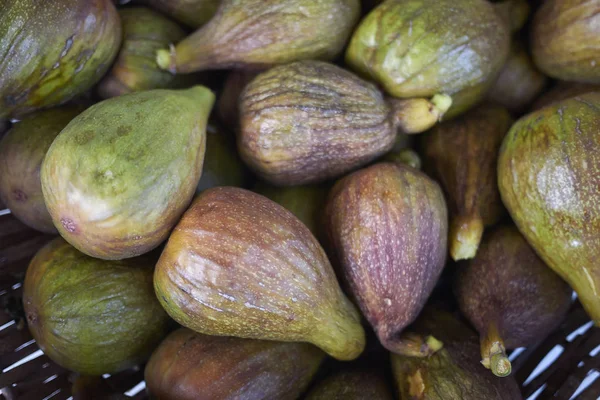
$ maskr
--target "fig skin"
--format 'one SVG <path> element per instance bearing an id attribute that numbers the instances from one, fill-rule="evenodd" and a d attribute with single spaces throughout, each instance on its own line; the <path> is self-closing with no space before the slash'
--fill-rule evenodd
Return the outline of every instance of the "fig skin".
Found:
<path id="1" fill-rule="evenodd" d="M 381 84 L 387 93 L 397 98 L 417 100 L 443 94 L 451 97 L 452 105 L 442 118 L 451 118 L 463 112 L 481 100 L 494 82 L 508 56 L 510 41 L 509 30 L 503 19 L 491 3 L 483 0 L 387 0 L 377 7 L 362 20 L 352 37 L 346 52 L 346 62 L 351 68 Z"/>
<path id="2" fill-rule="evenodd" d="M 221 0 L 144 0 L 143 3 L 180 22 L 192 28 L 197 28 L 203 25 L 213 17 L 217 10 Z"/>
<path id="3" fill-rule="evenodd" d="M 421 169 L 422 165 L 422 161 L 421 158 L 417 152 L 409 148 L 405 148 L 398 151 L 393 151 L 385 155 L 382 160 L 390 162 L 396 162 L 402 164 L 407 165 L 415 169 Z"/>
<path id="4" fill-rule="evenodd" d="M 553 104 L 523 117 L 515 123 L 504 140 L 498 160 L 498 181 L 502 199 L 518 228 L 541 258 L 576 291 L 581 303 L 596 324 L 600 324 L 600 297 L 598 293 L 600 286 L 600 222 L 599 203 L 600 171 L 595 167 L 599 164 L 600 142 L 598 135 L 600 128 L 600 93 L 595 92 L 582 95 Z"/>
<path id="5" fill-rule="evenodd" d="M 501 226 L 486 234 L 476 257 L 461 267 L 455 282 L 456 295 L 461 311 L 478 331 L 481 337 L 482 364 L 497 374 L 491 361 L 503 358 L 503 362 L 509 362 L 506 356 L 505 349 L 529 346 L 538 343 L 556 328 L 564 319 L 571 305 L 572 289 L 541 260 L 515 226 Z"/>
<path id="6" fill-rule="evenodd" d="M 222 0 L 217 13 L 207 24 L 177 44 L 174 48 L 157 51 L 157 62 L 160 67 L 175 73 L 186 73 L 210 69 L 255 68 L 307 59 L 333 60 L 341 53 L 360 15 L 360 0 L 323 0 L 308 2 L 304 0 Z"/>
<path id="7" fill-rule="evenodd" d="M 61 238 L 56 238 L 37 253 L 28 268 L 24 282 L 23 301 L 28 324 L 32 335 L 45 354 L 58 364 L 66 368 L 83 374 L 98 375 L 118 372 L 145 360 L 167 332 L 169 319 L 158 303 L 152 289 L 152 259 L 140 258 L 123 261 L 106 261 L 89 257 L 78 251 Z"/>
<path id="8" fill-rule="evenodd" d="M 595 85 L 586 83 L 568 82 L 562 81 L 557 83 L 554 87 L 546 92 L 537 99 L 531 107 L 531 111 L 535 111 L 552 104 L 580 95 L 591 92 L 600 92 L 600 84 Z"/>
<path id="9" fill-rule="evenodd" d="M 3 3 L 3 9 L 0 15 L 0 52 L 3 56 L 0 62 L 0 119 L 7 117 L 15 118 L 38 109 L 51 107 L 64 103 L 92 87 L 106 72 L 117 54 L 121 41 L 122 31 L 118 14 L 111 0 L 55 0 L 48 2 L 42 2 L 38 0 L 8 0 Z"/>
<path id="10" fill-rule="evenodd" d="M 535 13 L 532 24 L 531 33 L 531 46 L 533 58 L 539 69 L 551 77 L 563 80 L 596 83 L 600 83 L 600 36 L 598 32 L 598 24 L 600 24 L 600 3 L 596 0 L 546 0 Z"/>
<path id="11" fill-rule="evenodd" d="M 330 193 L 325 213 L 329 241 L 333 246 L 336 260 L 351 293 L 362 312 L 373 328 L 383 346 L 393 352 L 403 352 L 405 347 L 400 335 L 406 326 L 414 321 L 430 295 L 444 267 L 447 248 L 447 209 L 441 188 L 423 173 L 410 167 L 394 163 L 379 163 L 349 175 L 337 182 Z"/>
<path id="12" fill-rule="evenodd" d="M 263 180 L 278 186 L 291 186 L 322 182 L 337 177 L 372 161 L 389 151 L 393 147 L 396 135 L 392 109 L 386 103 L 381 93 L 375 86 L 334 65 L 319 61 L 300 61 L 289 65 L 275 67 L 261 74 L 247 85 L 240 98 L 240 116 L 241 126 L 238 138 L 238 148 L 242 158 Z"/>
<path id="13" fill-rule="evenodd" d="M 393 400 L 394 398 L 384 376 L 372 369 L 360 368 L 347 368 L 339 371 L 326 378 L 312 389 L 305 398 L 305 400 Z"/>
<path id="14" fill-rule="evenodd" d="M 240 95 L 248 84 L 261 72 L 255 71 L 234 70 L 229 73 L 226 79 L 220 96 L 217 102 L 216 111 L 221 122 L 231 131 L 236 133 L 239 132 L 240 117 L 239 104 Z"/>
<path id="15" fill-rule="evenodd" d="M 263 399 L 296 400 L 307 387 L 326 355 L 321 350 L 307 343 L 289 343 L 228 337 L 209 336 L 194 332 L 186 328 L 181 328 L 168 336 L 154 352 L 145 369 L 145 379 L 150 395 L 162 400 Z"/>
<path id="16" fill-rule="evenodd" d="M 365 347 L 365 336 L 358 312 L 342 292 L 325 252 L 311 233 L 291 212 L 265 197 L 240 188 L 221 187 L 206 190 L 196 198 L 171 235 L 155 269 L 155 289 L 160 302 L 173 319 L 184 326 L 204 334 L 259 339 L 313 343 L 337 359 L 348 360 L 356 358 Z"/>
<path id="17" fill-rule="evenodd" d="M 85 108 L 78 106 L 65 106 L 58 108 L 38 112 L 29 115 L 14 125 L 11 129 L 0 141 L 0 199 L 16 218 L 28 226 L 44 233 L 58 233 L 47 209 L 43 198 L 40 175 L 40 171 L 43 159 L 52 142 L 64 127 Z"/>
<path id="18" fill-rule="evenodd" d="M 497 185 L 497 155 L 505 135 L 511 127 L 513 121 L 510 115 L 503 107 L 491 104 L 483 104 L 454 120 L 440 124 L 424 137 L 422 144 L 426 171 L 440 183 L 446 192 L 450 213 L 449 247 L 451 257 L 455 260 L 468 259 L 475 256 L 485 227 L 493 225 L 499 221 L 504 211 Z"/>
<path id="19" fill-rule="evenodd" d="M 186 36 L 184 30 L 172 21 L 160 14 L 144 7 L 136 7 L 119 10 L 119 13 L 123 28 L 123 43 L 115 63 L 112 68 L 99 84 L 98 91 L 101 97 L 106 98 L 114 97 L 133 92 L 165 88 L 179 88 L 192 85 L 192 80 L 190 76 L 175 76 L 166 71 L 159 69 L 155 62 L 155 54 L 157 50 L 180 40 Z"/>
<path id="20" fill-rule="evenodd" d="M 43 162 L 41 174 L 42 188 L 47 208 L 60 234 L 77 249 L 93 257 L 105 259 L 123 259 L 143 254 L 153 249 L 166 239 L 170 231 L 190 203 L 201 175 L 205 149 L 207 119 L 214 101 L 213 93 L 200 85 L 186 90 L 157 90 L 134 93 L 106 100 L 91 107 L 70 122 L 52 144 Z"/>

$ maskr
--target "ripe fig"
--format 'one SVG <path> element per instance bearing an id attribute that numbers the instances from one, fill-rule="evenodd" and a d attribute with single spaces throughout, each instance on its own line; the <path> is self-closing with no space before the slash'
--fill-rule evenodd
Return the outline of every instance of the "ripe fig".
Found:
<path id="1" fill-rule="evenodd" d="M 58 364 L 68 369 L 85 374 L 94 375 L 118 372 L 145 360 L 167 332 L 169 319 L 158 302 L 152 290 L 152 260 L 146 257 L 122 261 L 108 261 L 92 258 L 78 251 L 61 238 L 57 238 L 38 251 L 27 270 L 24 284 L 23 299 L 28 325 L 32 335 L 44 353 Z"/>
<path id="2" fill-rule="evenodd" d="M 461 311 L 470 321 L 480 334 L 482 364 L 498 376 L 507 376 L 512 368 L 504 350 L 528 346 L 538 343 L 562 322 L 571 304 L 572 289 L 557 275 L 543 263 L 516 228 L 512 226 L 501 226 L 486 234 L 476 257 L 468 262 L 459 270 L 455 284 L 456 294 Z"/>
<path id="3" fill-rule="evenodd" d="M 104 99 L 138 91 L 165 88 L 174 88 L 183 87 L 191 83 L 190 76 L 175 76 L 157 67 L 155 60 L 155 54 L 157 50 L 164 47 L 185 37 L 185 31 L 174 22 L 158 13 L 143 7 L 121 9 L 119 13 L 123 27 L 123 43 L 116 61 L 111 70 L 99 84 L 98 92 Z"/>
<path id="4" fill-rule="evenodd" d="M 535 111 L 552 104 L 580 95 L 591 92 L 600 92 L 600 84 L 594 84 L 560 81 L 554 87 L 546 92 L 537 99 L 531 107 L 531 111 Z"/>
<path id="5" fill-rule="evenodd" d="M 186 90 L 155 90 L 134 93 L 106 100 L 89 108 L 69 123 L 52 144 L 43 162 L 41 174 L 42 188 L 47 208 L 60 234 L 77 249 L 93 257 L 108 259 L 121 259 L 135 256 L 148 252 L 165 240 L 194 195 L 201 174 L 205 149 L 207 119 L 214 101 L 214 94 L 200 85 Z"/>
<path id="6" fill-rule="evenodd" d="M 65 102 L 91 88 L 109 68 L 119 49 L 121 41 L 121 26 L 118 14 L 111 0 L 56 0 L 45 2 L 37 0 L 4 0 L 1 7 L 0 20 L 0 94 L 0 119 L 7 117 L 15 118 L 37 109 L 55 106 Z"/>
<path id="7" fill-rule="evenodd" d="M 214 17 L 204 26 L 170 49 L 165 49 L 157 51 L 157 62 L 160 67 L 175 73 L 187 73 L 201 70 L 258 67 L 276 64 L 283 64 L 302 59 L 315 59 L 332 60 L 341 53 L 360 15 L 360 0 L 321 0 L 317 1 L 293 0 L 222 0 Z"/>
<path id="8" fill-rule="evenodd" d="M 523 117 L 515 123 L 504 140 L 499 156 L 498 173 L 499 186 L 503 201 L 520 231 L 545 263 L 562 277 L 576 291 L 583 306 L 596 324 L 600 323 L 600 210 L 597 206 L 600 202 L 600 172 L 598 168 L 600 149 L 600 92 L 585 94 L 553 104 Z"/>
<path id="9" fill-rule="evenodd" d="M 45 204 L 42 192 L 40 176 L 41 165 L 48 149 L 56 137 L 67 124 L 82 111 L 83 107 L 73 106 L 65 106 L 60 108 L 42 111 L 28 115 L 21 121 L 15 124 L 11 129 L 0 141 L 0 199 L 11 211 L 14 216 L 27 225 L 34 229 L 47 233 L 58 233 Z"/>
<path id="10" fill-rule="evenodd" d="M 200 194 L 182 218 L 170 237 L 155 270 L 155 289 L 160 302 L 174 320 L 184 326 L 204 334 L 259 339 L 313 343 L 334 357 L 343 360 L 355 359 L 365 347 L 365 336 L 358 312 L 342 292 L 323 249 L 308 229 L 290 211 L 262 196 L 240 188 L 221 187 L 209 189 Z"/>
<path id="11" fill-rule="evenodd" d="M 391 95 L 405 100 L 411 109 L 413 103 L 427 103 L 427 99 L 435 95 L 449 97 L 452 101 L 444 101 L 442 107 L 438 106 L 439 118 L 450 118 L 465 111 L 482 99 L 493 83 L 505 62 L 509 53 L 510 36 L 508 27 L 492 4 L 484 0 L 387 0 L 369 13 L 355 30 L 346 53 L 346 63 L 360 73 L 378 82 Z M 409 120 L 418 116 L 412 111 L 404 117 Z"/>
<path id="12" fill-rule="evenodd" d="M 531 44 L 533 59 L 540 70 L 551 77 L 563 80 L 596 83 L 600 83 L 600 38 L 598 27 L 600 23 L 600 2 L 596 0 L 546 0 L 535 13 L 532 24 L 531 37 Z"/>
<path id="13" fill-rule="evenodd" d="M 221 0 L 143 0 L 144 3 L 166 15 L 192 28 L 198 28 L 210 20 L 216 12 Z"/>
<path id="14" fill-rule="evenodd" d="M 296 400 L 309 384 L 326 354 L 309 343 L 289 343 L 202 335 L 182 327 L 168 336 L 154 352 L 145 369 L 145 378 L 147 387 L 151 395 L 158 399 L 165 400 L 261 399 Z"/>
<path id="15" fill-rule="evenodd" d="M 411 167 L 417 169 L 421 169 L 422 163 L 421 159 L 418 153 L 413 150 L 409 148 L 407 148 L 397 151 L 392 151 L 384 156 L 382 160 L 384 161 L 395 162 L 410 166 Z"/>
<path id="16" fill-rule="evenodd" d="M 423 152 L 427 170 L 442 186 L 446 192 L 450 211 L 450 223 L 449 244 L 451 257 L 455 260 L 468 259 L 475 256 L 485 227 L 493 225 L 499 221 L 504 211 L 497 185 L 497 154 L 504 138 L 513 121 L 508 112 L 500 106 L 484 104 L 454 120 L 445 122 L 435 127 L 423 140 Z"/>
<path id="17" fill-rule="evenodd" d="M 446 260 L 447 226 L 447 211 L 442 191 L 436 183 L 421 172 L 410 167 L 394 163 L 379 163 L 351 174 L 336 183 L 329 196 L 326 212 L 326 219 L 329 241 L 333 246 L 338 263 L 350 290 L 365 317 L 369 321 L 383 346 L 392 352 L 405 352 L 405 342 L 400 336 L 404 328 L 414 321 L 430 295 L 442 271 Z"/>
<path id="18" fill-rule="evenodd" d="M 394 398 L 384 376 L 372 369 L 360 368 L 347 368 L 339 371 L 328 377 L 312 389 L 305 398 L 305 400 L 391 400 Z"/>
<path id="19" fill-rule="evenodd" d="M 226 79 L 220 96 L 217 102 L 216 111 L 221 122 L 230 130 L 237 133 L 239 130 L 239 118 L 240 120 L 239 103 L 240 95 L 248 84 L 260 73 L 256 71 L 232 70 L 228 75 Z"/>
<path id="20" fill-rule="evenodd" d="M 242 159 L 263 179 L 278 186 L 297 185 L 321 182 L 341 175 L 370 162 L 389 151 L 394 144 L 396 134 L 394 110 L 385 101 L 380 91 L 373 85 L 334 65 L 319 61 L 300 61 L 295 63 L 275 67 L 261 74 L 247 85 L 240 99 L 240 116 L 241 126 L 238 138 L 238 146 Z"/>

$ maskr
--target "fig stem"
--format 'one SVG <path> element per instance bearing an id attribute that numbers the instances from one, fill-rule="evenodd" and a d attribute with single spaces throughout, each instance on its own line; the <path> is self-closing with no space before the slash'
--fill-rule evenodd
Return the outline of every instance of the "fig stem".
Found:
<path id="1" fill-rule="evenodd" d="M 499 377 L 505 377 L 510 375 L 512 367 L 510 362 L 506 354 L 506 351 L 504 343 L 500 336 L 499 332 L 495 323 L 491 323 L 487 333 L 481 340 L 481 354 L 482 358 L 481 362 L 486 368 L 491 369 L 493 374 Z"/>
<path id="2" fill-rule="evenodd" d="M 398 339 L 384 344 L 384 346 L 394 353 L 411 357 L 428 357 L 434 354 L 443 348 L 443 343 L 431 335 L 425 336 L 415 333 L 410 332 L 406 333 L 403 333 Z"/>
<path id="3" fill-rule="evenodd" d="M 156 55 L 156 60 L 157 64 L 161 69 L 166 70 L 172 73 L 172 74 L 176 74 L 175 54 L 175 46 L 171 43 L 169 50 L 163 49 L 157 50 Z"/>
<path id="4" fill-rule="evenodd" d="M 396 127 L 406 134 L 415 134 L 424 132 L 432 127 L 441 120 L 452 104 L 452 98 L 444 94 L 436 94 L 430 100 L 423 98 L 401 99 L 389 98 L 388 102 L 392 110 L 391 113 L 393 121 Z"/>
<path id="5" fill-rule="evenodd" d="M 484 224 L 482 218 L 478 215 L 474 216 L 457 216 L 452 219 L 450 229 L 449 240 L 450 254 L 453 260 L 456 261 L 474 258 L 477 252 L 484 230 Z"/>
<path id="6" fill-rule="evenodd" d="M 414 150 L 406 148 L 399 151 L 393 151 L 385 155 L 383 159 L 386 161 L 407 165 L 413 168 L 417 169 L 421 169 L 422 162 L 419 155 Z"/>

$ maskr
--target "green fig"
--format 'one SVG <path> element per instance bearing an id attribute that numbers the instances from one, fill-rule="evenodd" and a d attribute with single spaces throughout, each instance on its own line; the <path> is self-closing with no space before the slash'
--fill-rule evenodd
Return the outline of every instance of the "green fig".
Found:
<path id="1" fill-rule="evenodd" d="M 238 133 L 239 129 L 240 116 L 239 109 L 239 100 L 241 94 L 247 85 L 249 83 L 260 73 L 256 71 L 232 70 L 228 75 L 226 79 L 220 96 L 217 102 L 216 110 L 220 120 L 230 131 Z"/>
<path id="2" fill-rule="evenodd" d="M 540 70 L 551 77 L 563 80 L 596 83 L 600 83 L 600 37 L 598 27 L 600 23 L 600 3 L 596 0 L 546 0 L 535 13 L 532 24 L 531 33 L 531 46 L 534 61 Z"/>
<path id="3" fill-rule="evenodd" d="M 143 0 L 144 3 L 166 15 L 192 28 L 198 28 L 210 20 L 216 12 L 221 0 Z"/>
<path id="4" fill-rule="evenodd" d="M 557 83 L 554 87 L 546 92 L 537 99 L 532 106 L 530 110 L 535 111 L 552 104 L 583 94 L 591 92 L 600 92 L 600 84 L 595 84 L 571 82 L 562 81 Z"/>
<path id="5" fill-rule="evenodd" d="M 382 345 L 390 351 L 404 353 L 407 343 L 400 335 L 406 326 L 413 322 L 425 304 L 440 276 L 446 260 L 447 226 L 447 210 L 442 191 L 438 184 L 419 171 L 407 166 L 395 163 L 379 163 L 356 172 L 338 181 L 330 193 L 325 213 L 329 242 L 333 247 L 336 258 L 349 289 L 363 313 L 375 331 Z"/>
<path id="6" fill-rule="evenodd" d="M 600 193 L 598 189 L 600 182 L 599 156 L 600 152 L 600 92 L 585 94 L 553 104 L 523 117 L 515 123 L 504 140 L 498 162 L 498 181 L 502 199 L 518 228 L 541 258 L 575 290 L 583 306 L 596 324 L 600 324 L 600 215 Z"/>
<path id="7" fill-rule="evenodd" d="M 501 226 L 486 234 L 476 257 L 460 268 L 455 284 L 456 294 L 460 309 L 480 334 L 482 364 L 498 376 L 507 376 L 512 368 L 504 350 L 525 347 L 539 343 L 561 323 L 571 305 L 572 290 L 562 279 L 546 266 L 515 227 L 511 226 Z"/>
<path id="8" fill-rule="evenodd" d="M 499 379 L 490 374 L 479 362 L 479 350 L 478 339 L 474 332 L 457 319 L 447 312 L 430 308 L 426 308 L 423 314 L 411 328 L 423 335 L 434 335 L 444 341 L 444 347 L 430 357 L 420 358 L 392 354 L 392 368 L 398 391 L 402 400 L 446 400 L 450 399 L 471 400 L 522 400 L 518 384 L 513 377 Z"/>
<path id="9" fill-rule="evenodd" d="M 196 198 L 171 235 L 157 265 L 155 272 L 155 290 L 160 302 L 174 320 L 184 326 L 203 334 L 284 341 L 307 342 L 314 344 L 340 360 L 355 359 L 365 347 L 365 336 L 358 312 L 342 292 L 323 249 L 308 229 L 290 212 L 276 203 L 262 196 L 240 188 L 221 187 L 206 190 Z"/>
<path id="10" fill-rule="evenodd" d="M 68 369 L 85 374 L 96 375 L 121 371 L 145 360 L 167 332 L 169 319 L 158 302 L 152 290 L 152 259 L 140 258 L 123 261 L 108 261 L 92 258 L 78 251 L 61 238 L 57 238 L 38 251 L 27 269 L 23 292 L 23 303 L 30 332 L 44 353 L 58 364 Z"/>
<path id="11" fill-rule="evenodd" d="M 483 0 L 386 0 L 366 16 L 355 31 L 346 52 L 346 62 L 353 69 L 381 84 L 386 92 L 411 104 L 415 102 L 426 102 L 428 98 L 438 95 L 449 97 L 452 101 L 444 101 L 438 119 L 453 117 L 465 111 L 482 99 L 495 80 L 508 56 L 510 40 L 509 29 L 490 2 Z M 407 119 L 422 118 L 408 112 Z"/>
<path id="12" fill-rule="evenodd" d="M 421 159 L 418 153 L 413 150 L 409 148 L 406 148 L 401 150 L 388 153 L 382 158 L 383 161 L 396 162 L 402 164 L 407 165 L 415 169 L 421 169 L 422 163 Z"/>
<path id="13" fill-rule="evenodd" d="M 65 106 L 60 108 L 42 111 L 28 115 L 21 121 L 15 124 L 12 128 L 0 141 L 0 199 L 11 211 L 13 215 L 31 228 L 47 233 L 58 233 L 45 204 L 42 192 L 40 176 L 41 165 L 47 151 L 54 140 L 65 126 L 82 111 L 83 107 L 73 106 Z"/>
<path id="14" fill-rule="evenodd" d="M 332 60 L 341 53 L 360 15 L 360 0 L 323 0 L 315 1 L 295 0 L 222 0 L 217 13 L 208 23 L 191 35 L 170 49 L 165 49 L 157 51 L 157 62 L 160 67 L 175 73 L 186 73 L 210 69 L 228 69 L 234 67 L 244 68 L 277 64 L 283 64 L 302 59 L 317 59 Z"/>
<path id="15" fill-rule="evenodd" d="M 325 356 L 321 350 L 307 343 L 289 343 L 202 335 L 182 327 L 168 336 L 154 352 L 145 369 L 145 380 L 150 395 L 162 400 L 210 400 L 259 399 L 296 400 L 309 384 Z"/>
<path id="16" fill-rule="evenodd" d="M 305 398 L 305 400 L 393 400 L 392 392 L 388 386 L 384 376 L 378 372 L 372 369 L 360 368 L 347 368 L 338 371 L 326 378 L 312 389 Z"/>
<path id="17" fill-rule="evenodd" d="M 89 108 L 69 123 L 52 144 L 43 162 L 41 173 L 42 189 L 47 208 L 60 234 L 77 249 L 93 257 L 108 259 L 121 259 L 135 256 L 148 252 L 165 240 L 194 195 L 202 170 L 206 138 L 205 127 L 214 99 L 213 93 L 200 85 L 186 90 L 157 90 L 134 93 L 103 101 Z"/>
<path id="18" fill-rule="evenodd" d="M 103 75 L 109 68 L 119 49 L 121 41 L 121 26 L 118 14 L 111 0 L 55 0 L 42 3 L 38 0 L 3 0 L 0 6 L 0 55 L 0 119 L 7 117 L 14 118 L 35 110 L 59 105 L 90 89 Z"/>
<path id="19" fill-rule="evenodd" d="M 261 74 L 247 85 L 240 99 L 240 117 L 241 125 L 238 137 L 238 146 L 242 159 L 263 179 L 278 186 L 299 185 L 321 182 L 341 175 L 368 163 L 389 151 L 394 144 L 396 134 L 394 109 L 386 103 L 381 93 L 375 86 L 332 64 L 319 61 L 300 61 L 282 66 L 275 67 Z"/>
<path id="20" fill-rule="evenodd" d="M 108 98 L 138 91 L 165 88 L 173 88 L 184 87 L 191 81 L 190 76 L 175 76 L 158 68 L 155 62 L 155 54 L 157 50 L 164 47 L 185 37 L 185 31 L 174 22 L 158 13 L 144 7 L 137 7 L 120 10 L 119 14 L 123 25 L 123 43 L 116 61 L 109 72 L 99 84 L 98 91 L 101 97 Z"/>
<path id="21" fill-rule="evenodd" d="M 477 251 L 485 226 L 491 226 L 499 221 L 504 211 L 497 185 L 497 154 L 504 138 L 513 121 L 508 112 L 502 107 L 485 103 L 454 120 L 445 122 L 435 127 L 423 140 L 423 151 L 426 168 L 430 175 L 440 182 L 447 195 L 450 212 L 449 248 L 451 257 L 456 260 L 473 258 Z"/>

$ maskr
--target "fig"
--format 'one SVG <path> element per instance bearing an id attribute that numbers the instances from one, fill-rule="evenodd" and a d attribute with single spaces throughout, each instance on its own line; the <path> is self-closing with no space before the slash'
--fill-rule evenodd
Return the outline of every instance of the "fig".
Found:
<path id="1" fill-rule="evenodd" d="M 442 191 L 438 185 L 423 173 L 410 167 L 395 163 L 379 163 L 351 174 L 337 182 L 330 193 L 325 213 L 329 241 L 333 246 L 336 260 L 354 298 L 384 347 L 393 352 L 405 352 L 406 342 L 400 335 L 406 326 L 413 322 L 425 304 L 441 273 L 446 260 L 447 226 L 447 211 Z"/>
<path id="2" fill-rule="evenodd" d="M 206 190 L 199 195 L 183 216 L 171 235 L 156 267 L 154 284 L 157 296 L 165 310 L 180 324 L 202 334 L 283 341 L 306 342 L 314 344 L 340 360 L 355 359 L 365 347 L 365 336 L 358 312 L 342 292 L 323 249 L 308 229 L 290 212 L 278 204 L 258 194 L 240 188 L 220 187 Z"/>
<path id="3" fill-rule="evenodd" d="M 221 122 L 230 130 L 237 133 L 239 130 L 239 121 L 240 117 L 239 108 L 239 99 L 242 92 L 248 83 L 249 83 L 258 75 L 258 71 L 233 70 L 228 75 L 226 79 L 220 96 L 217 102 L 216 111 Z"/>
<path id="4" fill-rule="evenodd" d="M 346 52 L 346 62 L 351 68 L 381 84 L 387 93 L 398 98 L 404 99 L 410 109 L 413 103 L 426 104 L 429 97 L 443 95 L 450 98 L 443 107 L 439 107 L 439 119 L 453 117 L 465 111 L 482 99 L 495 80 L 508 56 L 510 41 L 510 32 L 502 17 L 488 1 L 482 0 L 387 0 L 370 12 L 361 22 L 352 37 Z"/>
<path id="5" fill-rule="evenodd" d="M 60 108 L 36 112 L 27 116 L 21 121 L 15 124 L 11 129 L 0 141 L 0 199 L 11 211 L 14 216 L 31 228 L 47 233 L 58 233 L 46 208 L 42 192 L 40 177 L 40 170 L 44 156 L 55 138 L 66 125 L 84 109 L 80 106 L 64 106 Z"/>
<path id="6" fill-rule="evenodd" d="M 456 296 L 461 310 L 480 334 L 482 364 L 498 376 L 510 375 L 511 365 L 504 350 L 537 344 L 561 323 L 571 305 L 572 290 L 563 280 L 544 264 L 515 226 L 501 226 L 486 234 L 476 257 L 468 261 L 460 268 L 455 284 Z"/>
<path id="7" fill-rule="evenodd" d="M 203 335 L 182 327 L 168 336 L 154 352 L 145 369 L 145 378 L 147 387 L 151 395 L 160 400 L 265 399 L 296 400 L 309 384 L 318 367 L 325 357 L 325 353 L 308 343 L 290 343 Z"/>
<path id="8" fill-rule="evenodd" d="M 436 400 L 458 399 L 465 400 L 522 400 L 517 382 L 510 376 L 502 379 L 498 379 L 488 372 L 479 362 L 478 339 L 474 332 L 453 316 L 444 311 L 428 307 L 412 328 L 421 335 L 428 335 L 432 334 L 442 339 L 444 343 L 444 347 L 430 357 L 422 358 L 411 357 L 395 354 L 391 356 L 393 372 L 399 394 L 401 399 Z"/>
<path id="9" fill-rule="evenodd" d="M 216 12 L 221 0 L 144 0 L 144 3 L 166 15 L 192 28 L 198 28 L 210 20 Z"/>
<path id="10" fill-rule="evenodd" d="M 0 119 L 8 117 L 15 118 L 38 109 L 51 107 L 64 103 L 91 88 L 109 68 L 119 49 L 121 41 L 121 26 L 118 14 L 111 0 L 55 0 L 41 4 L 39 0 L 3 0 L 0 16 L 0 102 Z"/>
<path id="11" fill-rule="evenodd" d="M 580 301 L 596 324 L 600 324 L 600 263 L 600 210 L 597 206 L 600 202 L 600 172 L 598 168 L 600 149 L 600 93 L 593 92 L 562 101 L 526 115 L 515 123 L 505 138 L 501 148 L 498 163 L 498 181 L 502 199 L 518 228 L 540 257 L 577 292 Z"/>
<path id="12" fill-rule="evenodd" d="M 511 52 L 507 61 L 494 84 L 488 93 L 488 99 L 501 105 L 509 110 L 514 114 L 522 114 L 543 89 L 547 82 L 546 76 L 539 72 L 526 50 L 523 46 L 520 41 L 516 40 L 512 42 Z"/>
<path id="13" fill-rule="evenodd" d="M 407 148 L 397 151 L 392 151 L 384 156 L 382 160 L 384 161 L 395 162 L 410 166 L 411 167 L 417 169 L 421 169 L 422 163 L 421 159 L 418 153 L 413 150 L 409 148 Z"/>
<path id="14" fill-rule="evenodd" d="M 238 149 L 243 160 L 264 180 L 277 186 L 300 185 L 322 182 L 331 178 L 335 178 L 372 161 L 390 150 L 394 144 L 396 133 L 394 111 L 385 101 L 380 91 L 373 85 L 334 65 L 319 61 L 301 61 L 281 66 L 275 67 L 261 74 L 247 85 L 240 98 L 240 117 L 241 125 L 238 137 Z"/>
<path id="15" fill-rule="evenodd" d="M 490 104 L 483 104 L 454 120 L 445 122 L 437 126 L 426 136 L 422 142 L 426 171 L 438 181 L 446 192 L 450 211 L 450 224 L 449 241 L 450 255 L 455 260 L 467 259 L 475 257 L 485 226 L 492 226 L 499 221 L 504 211 L 497 185 L 497 154 L 504 138 L 513 121 L 509 114 L 503 107 Z"/>
<path id="16" fill-rule="evenodd" d="M 600 3 L 596 0 L 546 0 L 538 9 L 534 16 L 531 29 L 531 44 L 533 59 L 540 70 L 551 77 L 563 80 L 596 83 L 600 83 L 600 58 L 600 35 L 598 35 L 598 26 L 600 22 Z"/>
<path id="17" fill-rule="evenodd" d="M 175 76 L 159 68 L 155 62 L 155 54 L 157 50 L 164 47 L 185 37 L 185 31 L 174 22 L 158 13 L 143 7 L 136 7 L 120 10 L 119 14 L 123 27 L 123 43 L 115 63 L 112 68 L 99 84 L 98 91 L 101 97 L 108 98 L 138 91 L 165 88 L 177 88 L 185 86 L 191 82 L 190 76 Z"/>
<path id="18" fill-rule="evenodd" d="M 167 332 L 169 319 L 156 299 L 152 289 L 153 262 L 147 256 L 123 261 L 105 261 L 86 256 L 59 237 L 40 249 L 31 262 L 26 273 L 23 292 L 23 303 L 30 332 L 44 353 L 59 365 L 82 374 L 95 375 L 118 372 L 145 360 Z"/>
<path id="19" fill-rule="evenodd" d="M 159 66 L 174 73 L 187 73 L 201 70 L 262 67 L 277 64 L 283 64 L 298 60 L 309 59 L 333 60 L 341 53 L 360 15 L 360 0 L 322 0 L 309 2 L 302 0 L 222 0 L 214 17 L 205 25 L 170 49 L 158 50 L 156 59 Z"/>
<path id="20" fill-rule="evenodd" d="M 153 249 L 165 239 L 191 201 L 201 175 L 206 141 L 205 127 L 214 99 L 213 93 L 200 85 L 186 90 L 157 90 L 138 92 L 106 100 L 89 108 L 70 122 L 55 140 L 49 149 L 42 165 L 41 178 L 44 199 L 53 221 L 62 236 L 77 249 L 90 256 L 105 259 L 120 259 L 137 256 Z"/>
<path id="21" fill-rule="evenodd" d="M 546 106 L 583 94 L 591 92 L 600 92 L 600 84 L 594 84 L 560 81 L 554 87 L 546 92 L 536 100 L 532 106 L 532 111 L 538 110 Z"/>
<path id="22" fill-rule="evenodd" d="M 510 28 L 511 32 L 518 32 L 526 23 L 531 11 L 531 7 L 528 0 L 501 0 L 493 4 L 497 13 L 503 18 L 505 22 Z"/>
<path id="23" fill-rule="evenodd" d="M 384 376 L 372 369 L 360 368 L 347 368 L 336 372 L 314 387 L 305 398 L 305 400 L 391 400 L 394 398 Z"/>

